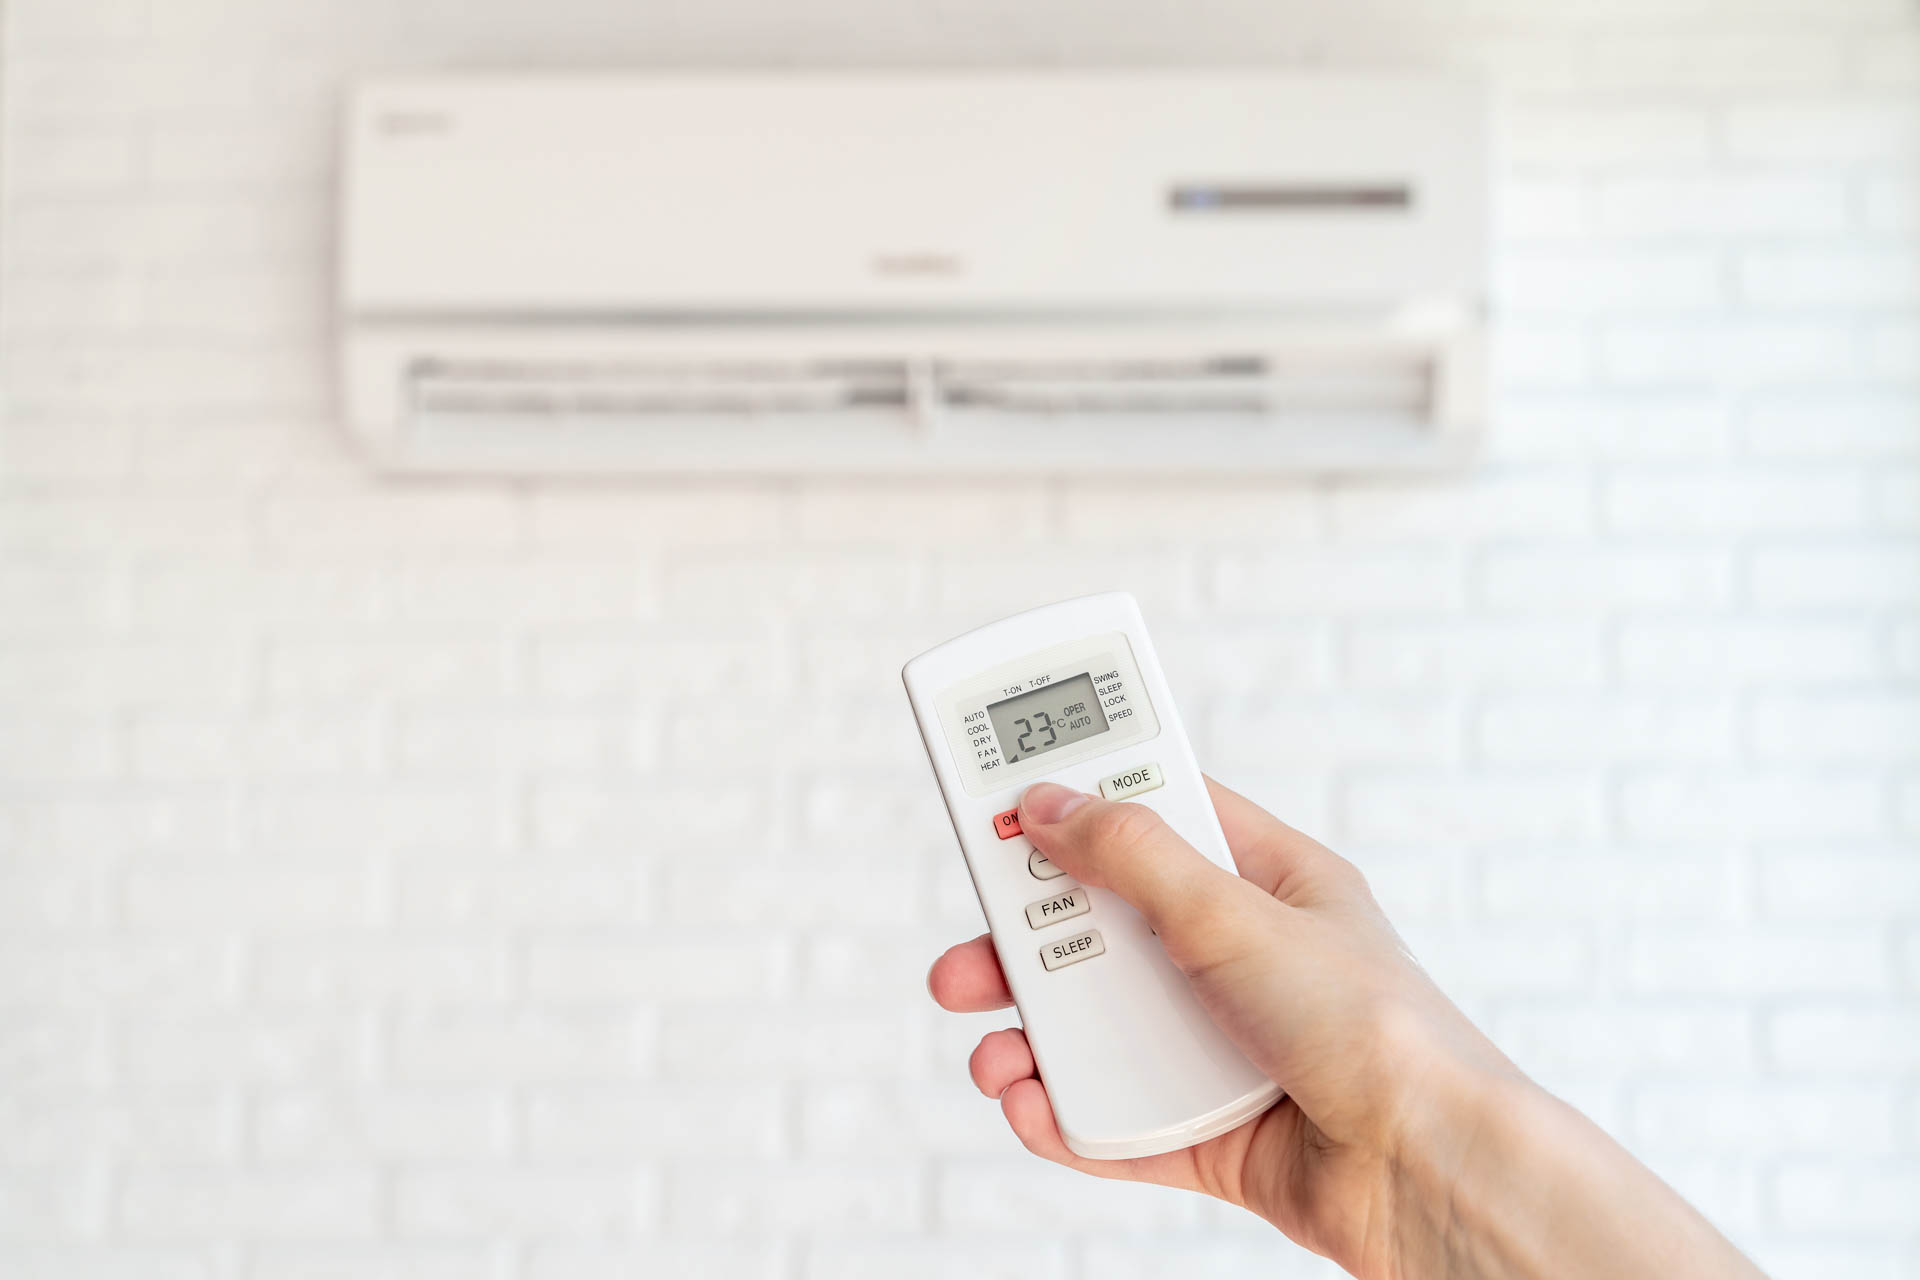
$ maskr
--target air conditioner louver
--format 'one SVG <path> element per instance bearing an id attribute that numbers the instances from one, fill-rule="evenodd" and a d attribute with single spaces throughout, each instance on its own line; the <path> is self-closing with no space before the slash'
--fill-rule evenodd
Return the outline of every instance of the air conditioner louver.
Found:
<path id="1" fill-rule="evenodd" d="M 1414 414 L 1431 395 L 1431 373 L 1419 362 L 1313 360 L 1291 364 L 1281 356 L 1237 352 L 1215 355 L 932 358 L 885 356 L 858 359 L 609 361 L 423 358 L 408 369 L 408 395 L 416 415 L 437 418 L 628 420 L 637 431 L 650 421 L 830 415 L 917 421 L 995 417 L 1043 422 L 1065 418 L 1126 420 L 1161 415 L 1259 419 L 1300 414 L 1333 415 Z"/>
<path id="2" fill-rule="evenodd" d="M 908 368 L 898 360 L 785 362 L 763 361 L 617 361 L 461 359 L 422 359 L 408 369 L 409 394 L 416 413 L 428 415 L 557 418 L 683 418 L 906 411 L 909 406 Z"/>
<path id="3" fill-rule="evenodd" d="M 935 363 L 933 377 L 942 410 L 960 414 L 1120 417 L 1170 414 L 1257 418 L 1303 413 L 1346 414 L 1414 413 L 1430 394 L 1427 371 L 1412 364 L 1365 363 L 1342 369 L 1325 362 L 1292 366 L 1276 356 L 1232 353 L 1198 358 L 1045 359 L 1007 359 Z"/>

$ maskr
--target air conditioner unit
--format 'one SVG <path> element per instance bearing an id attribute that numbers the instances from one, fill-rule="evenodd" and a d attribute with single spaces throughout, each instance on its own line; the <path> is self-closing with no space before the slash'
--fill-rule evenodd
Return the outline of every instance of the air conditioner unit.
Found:
<path id="1" fill-rule="evenodd" d="M 443 472 L 1280 472 L 1440 466 L 1467 456 L 1484 412 L 1487 177 L 1485 102 L 1475 87 L 1438 79 L 1265 73 L 917 73 L 439 76 L 368 83 L 352 96 L 344 132 L 339 303 L 343 412 L 374 458 L 395 470 Z"/>

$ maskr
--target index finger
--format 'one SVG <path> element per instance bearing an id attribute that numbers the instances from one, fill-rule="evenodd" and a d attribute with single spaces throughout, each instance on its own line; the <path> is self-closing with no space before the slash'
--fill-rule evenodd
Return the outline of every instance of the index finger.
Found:
<path id="1" fill-rule="evenodd" d="M 1322 872 L 1338 861 L 1337 856 L 1313 838 L 1281 821 L 1263 808 L 1210 777 L 1204 779 L 1224 835 L 1241 876 L 1284 901 L 1294 901 L 1294 892 L 1318 872 Z"/>
<path id="2" fill-rule="evenodd" d="M 928 990 L 940 1007 L 955 1012 L 983 1012 L 1009 1007 L 1013 1000 L 989 935 L 983 935 L 950 948 L 935 961 L 928 974 Z"/>

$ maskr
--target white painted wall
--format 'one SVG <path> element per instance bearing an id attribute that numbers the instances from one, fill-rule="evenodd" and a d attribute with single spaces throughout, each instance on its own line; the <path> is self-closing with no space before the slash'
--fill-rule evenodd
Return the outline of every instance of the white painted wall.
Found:
<path id="1" fill-rule="evenodd" d="M 5 15 L 0 350 L 12 402 L 0 435 L 0 1273 L 277 1280 L 335 1275 L 571 1280 L 610 1275 L 1140 1277 L 1321 1272 L 1259 1225 L 1180 1195 L 1073 1180 L 1026 1160 L 964 1079 L 964 1052 L 995 1020 L 936 1017 L 920 987 L 926 960 L 979 921 L 894 677 L 903 657 L 981 618 L 1077 591 L 1126 584 L 1143 596 L 1207 763 L 1359 860 L 1434 973 L 1533 1071 L 1577 1100 L 1784 1277 L 1920 1277 L 1920 17 L 1909 0 L 1380 0 L 1338 22 L 1267 0 L 678 2 L 583 0 L 12 0 Z M 331 103 L 349 73 L 446 65 L 1277 62 L 1323 56 L 1486 70 L 1501 86 L 1499 424 L 1486 465 L 1460 483 L 1112 489 L 1075 484 L 386 487 L 357 467 L 330 419 L 327 352 Z"/>

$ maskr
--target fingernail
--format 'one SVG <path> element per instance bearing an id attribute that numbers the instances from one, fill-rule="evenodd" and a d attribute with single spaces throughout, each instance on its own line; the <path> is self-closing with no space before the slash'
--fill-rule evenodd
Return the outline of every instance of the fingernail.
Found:
<path id="1" fill-rule="evenodd" d="M 1028 789 L 1022 798 L 1020 812 L 1022 824 L 1048 825 L 1062 821 L 1094 797 L 1055 783 L 1039 783 Z"/>

